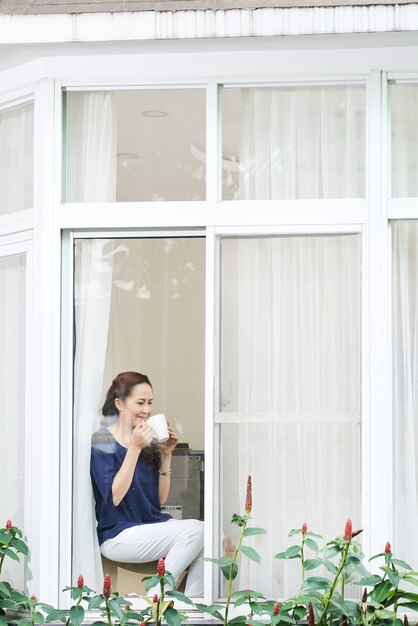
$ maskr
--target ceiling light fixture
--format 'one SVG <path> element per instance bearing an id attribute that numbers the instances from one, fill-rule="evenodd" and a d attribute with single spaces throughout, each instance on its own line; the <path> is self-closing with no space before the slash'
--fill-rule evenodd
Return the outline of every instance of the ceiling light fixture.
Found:
<path id="1" fill-rule="evenodd" d="M 166 117 L 170 114 L 168 112 L 160 110 L 147 110 L 142 112 L 142 115 L 146 117 L 155 118 L 161 118 Z"/>
<path id="2" fill-rule="evenodd" d="M 120 152 L 122 153 L 117 153 L 117 157 L 123 159 L 127 160 L 131 160 L 139 158 L 139 154 L 126 152 Z"/>

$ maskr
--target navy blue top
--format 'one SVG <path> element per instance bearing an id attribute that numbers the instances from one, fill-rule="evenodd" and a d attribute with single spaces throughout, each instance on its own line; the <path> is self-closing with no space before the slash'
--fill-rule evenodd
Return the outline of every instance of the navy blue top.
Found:
<path id="1" fill-rule="evenodd" d="M 131 486 L 118 506 L 114 506 L 112 496 L 112 485 L 114 477 L 119 470 L 125 457 L 127 449 L 117 442 L 108 429 L 103 427 L 92 435 L 90 470 L 95 502 L 98 538 L 100 544 L 109 539 L 114 537 L 127 528 L 132 526 L 167 521 L 171 516 L 167 514 L 161 513 L 158 488 L 159 480 L 158 470 L 155 465 L 140 455 L 135 468 Z"/>

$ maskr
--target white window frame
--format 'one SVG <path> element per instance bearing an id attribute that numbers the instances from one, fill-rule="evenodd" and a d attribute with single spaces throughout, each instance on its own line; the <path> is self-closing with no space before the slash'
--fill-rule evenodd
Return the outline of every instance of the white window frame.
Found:
<path id="1" fill-rule="evenodd" d="M 54 57 L 30 65 L 29 75 L 34 84 L 35 98 L 35 190 L 33 214 L 21 219 L 23 232 L 30 222 L 34 227 L 33 258 L 34 293 L 43 295 L 33 314 L 37 335 L 32 352 L 42 356 L 36 372 L 31 368 L 31 395 L 35 398 L 43 384 L 50 384 L 32 451 L 38 444 L 41 461 L 34 474 L 35 490 L 29 503 L 34 518 L 31 526 L 33 569 L 37 593 L 45 601 L 56 605 L 62 601 L 61 582 L 69 583 L 67 548 L 59 546 L 59 537 L 69 536 L 68 495 L 60 486 L 57 470 L 66 471 L 69 451 L 63 452 L 68 441 L 62 440 L 62 466 L 58 459 L 60 386 L 68 390 L 68 364 L 63 363 L 63 376 L 59 374 L 60 342 L 61 232 L 63 236 L 63 275 L 69 272 L 71 265 L 65 231 L 105 230 L 148 229 L 176 229 L 206 227 L 207 254 L 206 351 L 206 415 L 212 418 L 206 422 L 207 453 L 213 461 L 206 465 L 207 494 L 214 492 L 213 392 L 216 296 L 214 292 L 216 236 L 233 223 L 237 230 L 263 228 L 330 231 L 358 228 L 362 233 L 362 320 L 363 520 L 366 532 L 362 541 L 367 555 L 380 551 L 392 530 L 392 503 L 388 493 L 391 477 L 390 465 L 382 460 L 391 456 L 390 347 L 380 340 L 390 336 L 390 236 L 388 220 L 401 214 L 400 201 L 387 200 L 388 161 L 387 157 L 386 74 L 378 70 L 374 51 L 324 50 L 300 51 L 259 49 L 256 54 L 245 48 L 237 51 L 220 41 L 215 50 L 198 55 L 182 52 L 177 57 L 173 76 L 173 54 L 109 55 L 104 63 L 102 57 Z M 219 97 L 217 85 L 284 84 L 337 84 L 367 81 L 367 128 L 366 199 L 255 201 L 220 201 L 220 146 L 216 115 Z M 203 202 L 62 204 L 61 199 L 62 170 L 61 89 L 164 88 L 170 86 L 207 86 L 207 199 Z M 26 74 L 21 68 L 4 72 L 2 90 L 9 93 L 25 88 Z M 411 63 L 401 52 L 384 49 L 380 53 L 381 67 L 389 64 L 398 71 Z M 70 417 L 67 393 L 61 408 L 62 437 L 67 433 Z M 206 563 L 206 602 L 212 601 L 212 564 Z M 206 524 L 205 539 L 209 555 L 214 550 L 212 524 Z M 69 325 L 68 309 L 62 319 L 62 329 Z M 213 515 L 213 506 L 206 497 L 207 515 Z M 408 217 L 407 203 L 403 201 L 402 216 Z M 68 281 L 63 280 L 63 292 L 68 295 Z M 0 222 L 0 234 L 9 228 Z M 60 518 L 57 509 L 59 501 L 62 507 Z"/>

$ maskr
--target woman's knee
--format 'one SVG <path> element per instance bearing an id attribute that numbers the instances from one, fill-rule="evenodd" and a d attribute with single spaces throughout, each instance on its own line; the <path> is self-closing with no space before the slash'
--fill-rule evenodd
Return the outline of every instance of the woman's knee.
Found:
<path id="1" fill-rule="evenodd" d="M 190 535 L 194 537 L 197 544 L 201 545 L 203 548 L 204 538 L 204 522 L 199 520 L 188 520 L 190 523 Z"/>

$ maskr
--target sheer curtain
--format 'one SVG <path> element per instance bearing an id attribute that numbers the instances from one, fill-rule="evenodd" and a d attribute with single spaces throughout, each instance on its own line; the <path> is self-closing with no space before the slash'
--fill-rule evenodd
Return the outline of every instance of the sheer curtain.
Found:
<path id="1" fill-rule="evenodd" d="M 25 449 L 23 444 L 25 429 L 25 393 L 26 319 L 26 254 L 18 254 L 0 258 L 0 292 L 2 296 L 0 300 L 0 392 L 2 399 L 2 406 L 5 418 L 2 425 L 2 436 L 0 442 L 0 474 L 4 477 L 0 501 L 0 518 L 3 526 L 7 519 L 11 519 L 15 525 L 25 529 L 24 511 L 25 507 Z M 19 564 L 6 558 L 1 576 L 19 589 L 24 589 L 24 560 Z"/>
<path id="2" fill-rule="evenodd" d="M 82 573 L 87 585 L 100 590 L 103 578 L 100 553 L 97 538 L 94 504 L 89 471 L 91 434 L 98 427 L 101 402 L 110 310 L 113 265 L 112 242 L 105 240 L 83 240 L 76 249 L 75 266 L 75 330 L 76 342 L 74 372 L 74 460 L 73 483 L 73 577 Z M 68 108 L 68 150 L 69 172 L 68 199 L 87 202 L 96 200 L 115 201 L 116 161 L 116 118 L 111 94 L 103 92 L 69 94 L 67 102 Z"/>
<path id="3" fill-rule="evenodd" d="M 418 197 L 418 84 L 391 84 L 390 88 L 392 143 L 392 197 Z"/>
<path id="4" fill-rule="evenodd" d="M 336 86 L 289 88 L 250 88 L 241 90 L 241 112 L 239 157 L 240 165 L 239 199 L 255 199 L 365 197 L 364 175 L 365 151 L 365 87 L 361 85 L 344 86 Z"/>
<path id="5" fill-rule="evenodd" d="M 0 214 L 2 214 L 33 207 L 33 168 L 34 146 L 33 103 L 28 103 L 0 111 Z"/>
<path id="6" fill-rule="evenodd" d="M 413 564 L 418 561 L 418 543 L 416 539 L 418 524 L 418 465 L 417 460 L 418 438 L 418 293 L 418 223 L 399 223 L 393 225 L 393 404 L 394 426 L 394 525 L 395 536 L 394 547 L 398 556 Z"/>
<path id="7" fill-rule="evenodd" d="M 297 592 L 300 581 L 298 563 L 291 562 L 287 564 L 273 559 L 273 555 L 289 546 L 288 532 L 305 521 L 314 532 L 334 536 L 343 532 L 346 519 L 351 517 L 355 526 L 360 525 L 360 410 L 359 391 L 360 369 L 360 278 L 359 237 L 355 235 L 329 236 L 302 236 L 226 239 L 222 240 L 222 364 L 221 412 L 224 540 L 231 538 L 229 521 L 233 512 L 242 512 L 245 500 L 246 476 L 252 474 L 254 487 L 253 524 L 268 529 L 268 535 L 254 537 L 250 542 L 262 555 L 262 567 L 247 559 L 242 559 L 237 587 L 256 588 L 271 597 Z"/>

